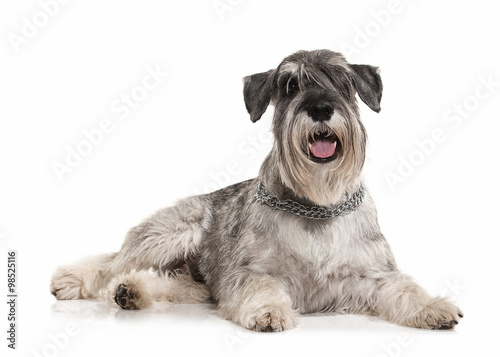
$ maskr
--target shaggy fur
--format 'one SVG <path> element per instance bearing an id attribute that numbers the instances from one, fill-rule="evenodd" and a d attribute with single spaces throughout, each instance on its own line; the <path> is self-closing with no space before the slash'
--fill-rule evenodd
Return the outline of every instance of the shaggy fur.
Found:
<path id="1" fill-rule="evenodd" d="M 347 215 L 325 220 L 313 220 L 270 208 L 256 200 L 257 185 L 260 180 L 272 195 L 282 200 L 291 199 L 304 205 L 335 207 L 359 189 L 365 156 L 366 132 L 360 120 L 356 94 L 374 111 L 379 112 L 382 92 L 382 84 L 377 68 L 366 65 L 350 65 L 340 54 L 325 50 L 308 52 L 300 51 L 286 58 L 276 69 L 246 77 L 244 81 L 244 99 L 252 121 L 258 121 L 270 104 L 275 106 L 272 128 L 275 139 L 273 147 L 261 168 L 258 178 L 233 185 L 210 194 L 186 198 L 174 206 L 159 211 L 129 232 L 119 252 L 90 259 L 57 270 L 52 280 L 51 291 L 59 299 L 103 298 L 125 309 L 141 309 L 150 306 L 153 301 L 188 302 L 215 301 L 220 315 L 249 329 L 260 331 L 283 331 L 297 326 L 299 314 L 326 311 L 333 311 L 372 315 L 405 326 L 433 329 L 453 328 L 462 316 L 461 311 L 446 299 L 431 297 L 409 277 L 399 272 L 391 251 L 378 225 L 375 206 L 368 192 L 357 210 Z M 319 134 L 337 138 L 337 147 L 332 157 L 318 159 L 310 152 L 311 143 Z M 313 111 L 320 107 L 318 103 L 333 109 L 321 118 Z"/>

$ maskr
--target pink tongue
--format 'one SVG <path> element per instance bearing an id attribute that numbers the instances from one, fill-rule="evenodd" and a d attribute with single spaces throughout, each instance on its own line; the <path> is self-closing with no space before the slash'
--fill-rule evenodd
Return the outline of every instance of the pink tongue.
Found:
<path id="1" fill-rule="evenodd" d="M 335 150 L 335 146 L 334 143 L 329 140 L 322 139 L 318 139 L 318 140 L 312 142 L 311 145 L 311 151 L 314 156 L 318 158 L 326 158 L 330 157 L 334 154 Z"/>

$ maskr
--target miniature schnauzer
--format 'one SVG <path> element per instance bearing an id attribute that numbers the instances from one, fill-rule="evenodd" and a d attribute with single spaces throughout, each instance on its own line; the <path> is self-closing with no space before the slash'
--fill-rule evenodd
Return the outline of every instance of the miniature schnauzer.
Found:
<path id="1" fill-rule="evenodd" d="M 270 104 L 275 107 L 272 128 L 275 140 L 271 151 L 262 165 L 258 177 L 208 194 L 183 199 L 174 206 L 161 210 L 130 230 L 119 252 L 90 258 L 73 265 L 60 267 L 52 277 L 51 292 L 59 299 L 82 299 L 103 297 L 125 309 L 143 309 L 158 301 L 186 303 L 214 301 L 219 315 L 251 330 L 264 331 L 282 331 L 296 327 L 299 314 L 328 311 L 372 315 L 400 325 L 429 329 L 451 329 L 463 315 L 455 305 L 444 298 L 432 297 L 409 277 L 398 270 L 391 249 L 379 228 L 375 206 L 362 181 L 361 174 L 365 159 L 366 131 L 360 119 L 356 95 L 373 111 L 380 112 L 382 84 L 378 69 L 374 66 L 349 64 L 341 54 L 326 50 L 297 52 L 284 59 L 277 68 L 244 78 L 244 100 L 252 122 L 259 120 Z"/>

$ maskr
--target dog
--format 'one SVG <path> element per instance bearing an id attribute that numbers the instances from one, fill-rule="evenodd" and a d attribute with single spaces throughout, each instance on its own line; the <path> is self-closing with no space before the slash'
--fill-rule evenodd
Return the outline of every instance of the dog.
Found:
<path id="1" fill-rule="evenodd" d="M 252 122 L 258 121 L 271 104 L 275 109 L 272 124 L 274 141 L 272 149 L 261 166 L 258 177 L 211 193 L 183 199 L 174 206 L 163 209 L 129 231 L 119 252 L 86 259 L 73 265 L 60 267 L 53 276 L 50 291 L 59 299 L 85 299 L 102 297 L 128 310 L 148 308 L 155 300 L 183 303 L 215 302 L 220 316 L 251 330 L 262 331 L 282 331 L 297 327 L 299 314 L 319 312 L 335 312 L 371 315 L 400 325 L 428 329 L 452 329 L 463 316 L 461 310 L 445 298 L 431 296 L 408 276 L 399 271 L 390 248 L 378 225 L 376 208 L 362 180 L 367 134 L 360 118 L 356 95 L 373 111 L 379 112 L 383 86 L 378 68 L 373 66 L 350 64 L 341 54 L 327 50 L 297 52 L 285 58 L 277 68 L 244 78 L 244 101 Z"/>

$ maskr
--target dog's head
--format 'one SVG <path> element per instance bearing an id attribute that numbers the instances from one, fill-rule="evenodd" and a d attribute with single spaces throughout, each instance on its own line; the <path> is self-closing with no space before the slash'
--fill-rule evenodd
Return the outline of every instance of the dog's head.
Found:
<path id="1" fill-rule="evenodd" d="M 278 68 L 249 76 L 244 78 L 244 98 L 247 109 L 253 122 L 259 120 L 270 104 L 276 106 L 273 121 L 273 132 L 275 137 L 274 150 L 283 182 L 297 193 L 310 199 L 319 204 L 331 201 L 334 197 L 324 197 L 329 193 L 346 187 L 359 176 L 364 163 L 365 155 L 366 133 L 360 120 L 356 97 L 356 91 L 364 103 L 374 111 L 379 112 L 382 93 L 382 83 L 376 67 L 365 65 L 353 65 L 348 63 L 341 54 L 326 50 L 300 51 L 284 59 Z M 325 180 L 329 187 L 317 188 L 318 180 Z"/>

